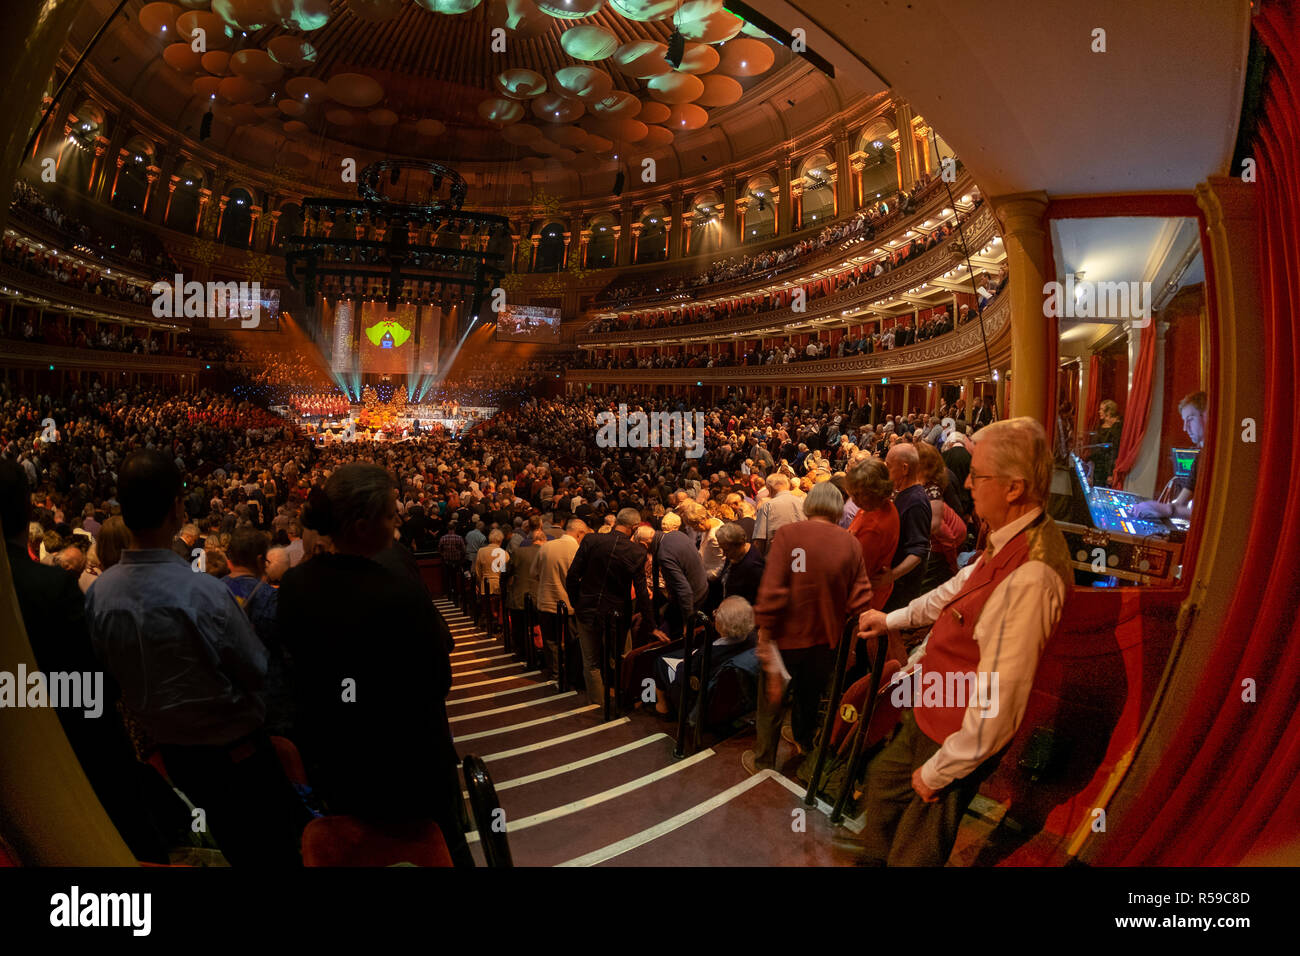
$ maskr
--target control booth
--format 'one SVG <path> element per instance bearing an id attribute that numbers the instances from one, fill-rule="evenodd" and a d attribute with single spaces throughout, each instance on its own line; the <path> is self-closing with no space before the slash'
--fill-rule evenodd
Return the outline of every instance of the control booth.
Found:
<path id="1" fill-rule="evenodd" d="M 1149 584 L 1171 584 L 1178 578 L 1181 568 L 1181 554 L 1188 523 L 1181 519 L 1156 519 L 1135 517 L 1132 513 L 1134 506 L 1147 499 L 1137 494 L 1092 485 L 1087 467 L 1075 454 L 1069 453 L 1066 464 L 1058 466 L 1054 473 L 1049 510 L 1066 539 L 1078 584 L 1105 587 L 1126 583 Z"/>

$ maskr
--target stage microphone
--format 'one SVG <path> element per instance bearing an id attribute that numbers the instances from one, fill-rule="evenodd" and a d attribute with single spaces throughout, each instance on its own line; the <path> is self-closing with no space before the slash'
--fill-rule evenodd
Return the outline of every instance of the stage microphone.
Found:
<path id="1" fill-rule="evenodd" d="M 621 168 L 616 175 L 613 187 L 613 196 L 620 196 L 624 188 L 625 182 L 625 173 Z"/>
<path id="2" fill-rule="evenodd" d="M 202 118 L 201 122 L 199 140 L 203 141 L 210 138 L 213 121 L 213 114 L 211 108 Z"/>
<path id="3" fill-rule="evenodd" d="M 684 51 L 685 39 L 679 30 L 675 27 L 668 40 L 665 58 L 673 68 L 679 68 L 684 57 Z"/>

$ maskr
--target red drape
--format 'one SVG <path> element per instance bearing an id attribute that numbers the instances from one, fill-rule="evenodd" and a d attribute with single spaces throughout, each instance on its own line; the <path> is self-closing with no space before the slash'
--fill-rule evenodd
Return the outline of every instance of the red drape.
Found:
<path id="1" fill-rule="evenodd" d="M 1292 487 L 1300 456 L 1290 428 L 1260 428 L 1258 479 L 1254 488 L 1240 490 L 1242 497 L 1254 502 L 1249 538 L 1232 603 L 1218 631 L 1217 642 L 1184 721 L 1163 753 L 1151 783 L 1127 812 L 1120 832 L 1113 834 L 1098 862 L 1116 865 L 1236 865 L 1293 842 L 1300 817 L 1300 728 L 1295 701 L 1300 700 L 1300 642 L 1297 638 L 1296 597 L 1300 592 L 1300 502 Z M 1300 289 L 1300 9 L 1275 4 L 1257 14 L 1253 24 L 1275 60 L 1268 77 L 1263 113 L 1253 151 L 1259 168 L 1259 250 L 1266 404 L 1258 421 L 1292 421 L 1300 390 L 1300 342 L 1292 318 Z M 1242 702 L 1242 684 L 1248 677 L 1258 683 L 1256 703 Z"/>
<path id="2" fill-rule="evenodd" d="M 1128 400 L 1128 411 L 1110 484 L 1111 488 L 1122 489 L 1125 478 L 1135 464 L 1145 436 L 1149 420 L 1156 355 L 1156 342 L 1157 336 L 1154 321 L 1140 332 L 1141 338 L 1138 357 L 1133 377 L 1133 383 Z"/>
<path id="3" fill-rule="evenodd" d="M 1088 376 L 1088 394 L 1084 396 L 1086 415 L 1085 422 L 1087 432 L 1095 431 L 1099 423 L 1098 407 L 1100 402 L 1098 377 L 1100 373 L 1100 357 L 1094 353 L 1089 357 Z"/>

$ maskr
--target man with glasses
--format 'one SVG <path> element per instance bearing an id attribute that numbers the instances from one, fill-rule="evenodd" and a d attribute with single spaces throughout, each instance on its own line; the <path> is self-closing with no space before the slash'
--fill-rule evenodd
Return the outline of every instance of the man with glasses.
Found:
<path id="1" fill-rule="evenodd" d="M 988 544 L 983 553 L 944 584 L 887 614 L 869 609 L 860 616 L 858 637 L 888 639 L 893 659 L 905 660 L 899 632 L 930 626 L 928 637 L 912 654 L 896 684 L 884 694 L 909 704 L 889 742 L 869 762 L 866 773 L 862 862 L 871 865 L 944 865 L 952 849 L 960 820 L 981 782 L 992 773 L 1023 719 L 1040 654 L 1060 618 L 1071 576 L 1067 545 L 1045 510 L 1053 464 L 1044 428 L 1033 419 L 1023 417 L 990 424 L 976 433 L 968 482 L 978 515 L 989 525 Z"/>

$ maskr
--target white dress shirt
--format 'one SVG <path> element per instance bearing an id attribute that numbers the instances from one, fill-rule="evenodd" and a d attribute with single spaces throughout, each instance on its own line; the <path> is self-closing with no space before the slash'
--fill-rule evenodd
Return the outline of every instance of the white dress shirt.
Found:
<path id="1" fill-rule="evenodd" d="M 1018 567 L 995 588 L 983 607 L 972 635 L 980 648 L 977 687 L 992 686 L 990 674 L 997 672 L 997 714 L 986 719 L 977 699 L 967 708 L 960 730 L 950 735 L 922 768 L 922 778 L 928 787 L 938 790 L 963 777 L 1005 746 L 1016 733 L 1024 714 L 1042 648 L 1059 620 L 1065 599 L 1065 583 L 1046 562 L 1030 560 Z M 934 624 L 945 606 L 957 595 L 983 558 L 982 554 L 947 582 L 885 616 L 889 630 L 912 629 Z M 994 555 L 1040 515 L 1042 508 L 1037 508 L 988 535 Z M 902 674 L 910 674 L 923 659 L 928 640 L 913 652 Z"/>

